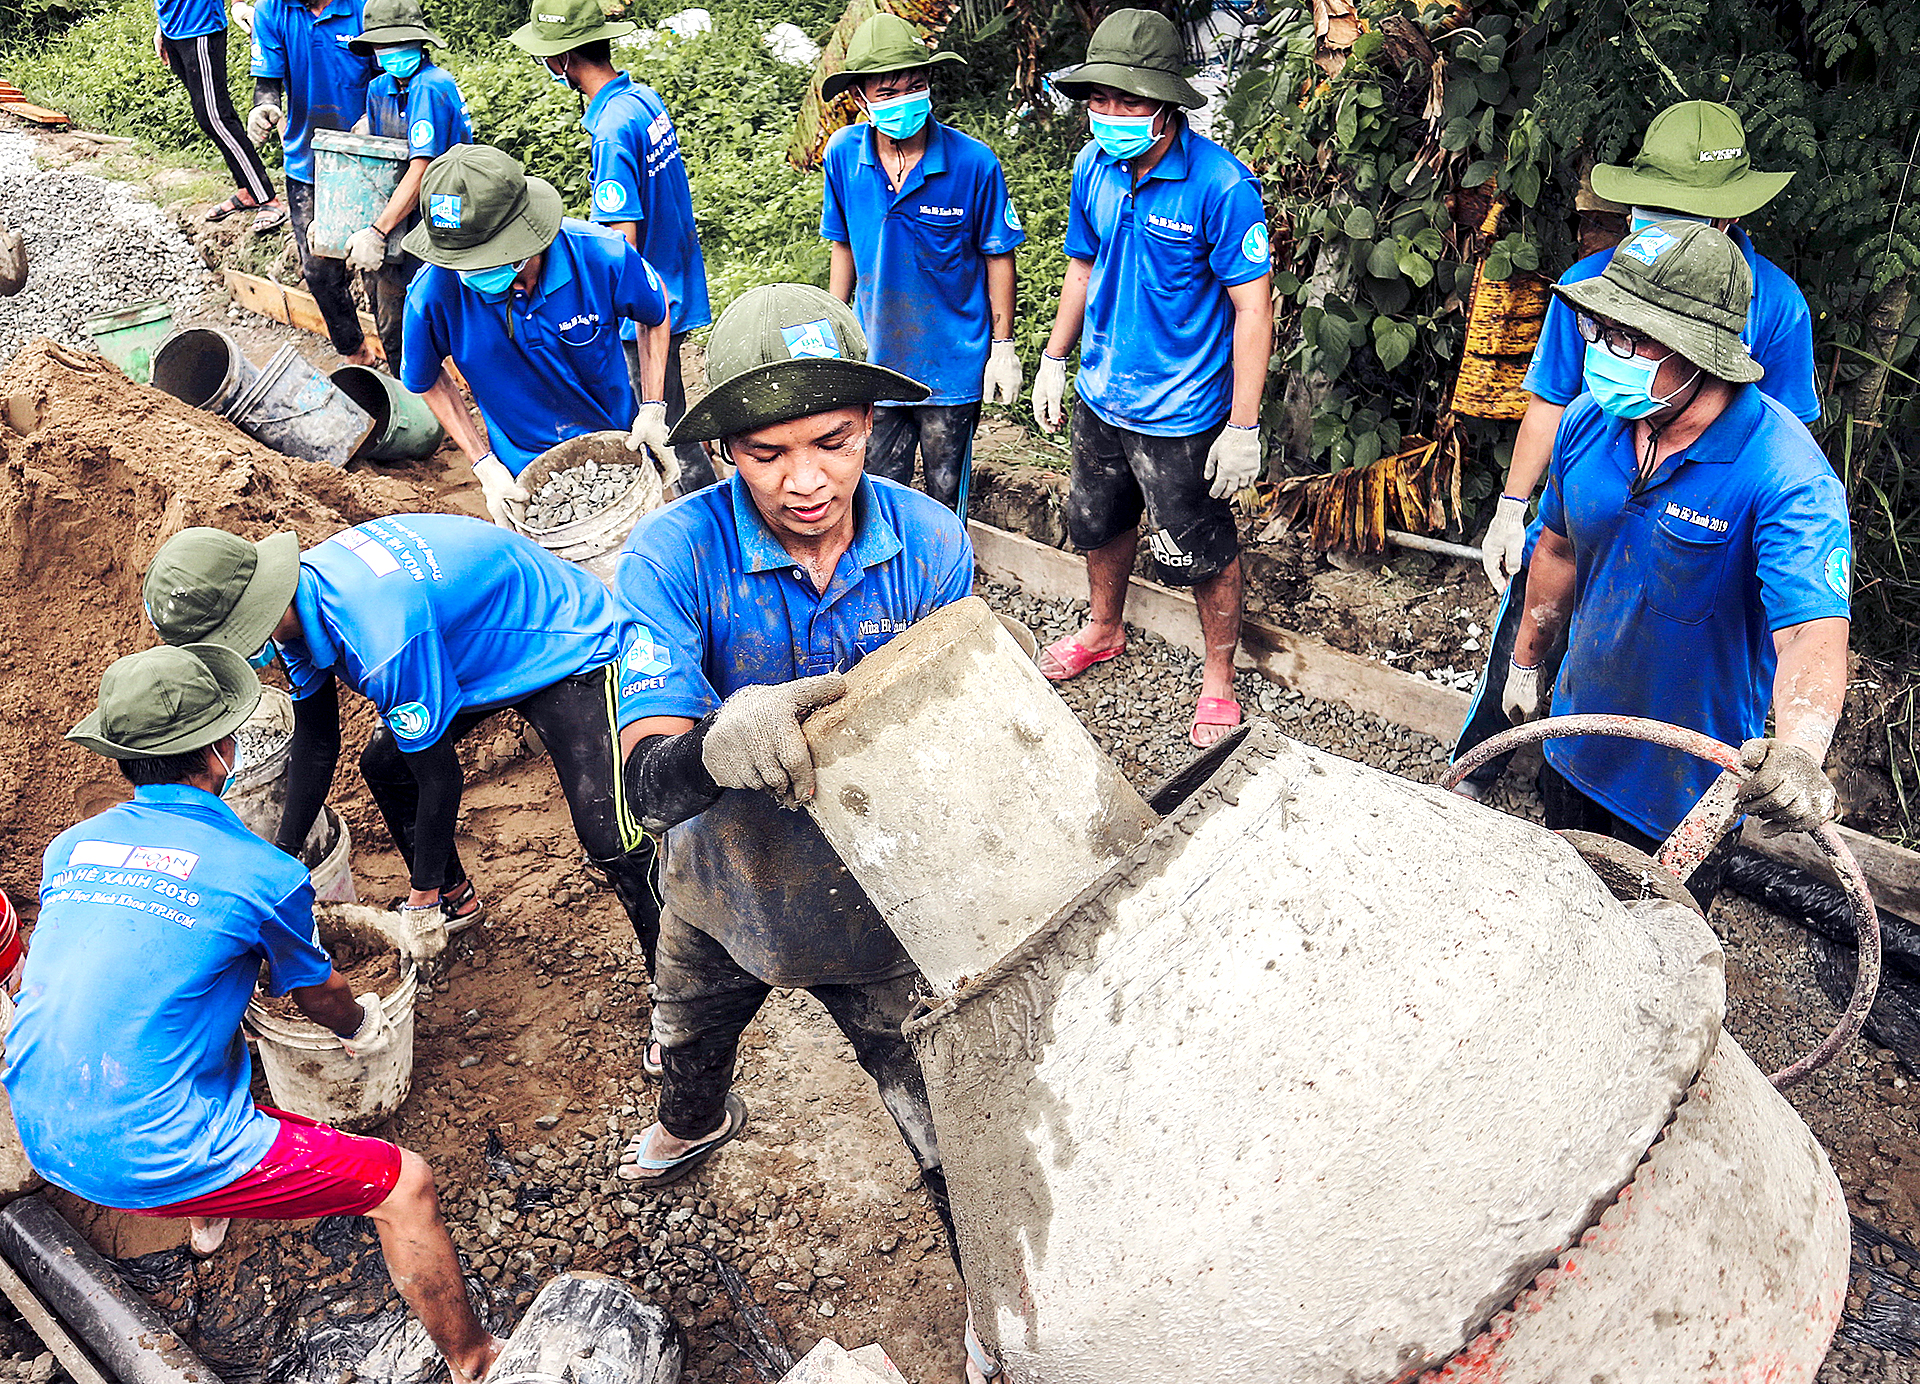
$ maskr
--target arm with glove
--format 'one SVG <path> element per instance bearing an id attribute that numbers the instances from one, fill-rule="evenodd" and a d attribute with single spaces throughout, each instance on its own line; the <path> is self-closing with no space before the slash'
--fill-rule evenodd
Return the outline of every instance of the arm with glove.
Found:
<path id="1" fill-rule="evenodd" d="M 1233 385 L 1229 418 L 1210 447 L 1204 467 L 1211 497 L 1227 500 L 1259 479 L 1262 465 L 1259 414 L 1273 347 L 1273 312 L 1270 274 L 1227 288 L 1235 313 L 1233 336 Z"/>
<path id="2" fill-rule="evenodd" d="M 662 475 L 670 480 L 678 474 L 680 464 L 667 440 L 670 432 L 665 401 L 665 378 L 669 352 L 673 349 L 669 322 L 664 318 L 651 326 L 641 325 L 639 345 L 642 402 L 638 405 L 626 443 L 628 450 L 638 452 L 644 450 L 659 468 Z"/>
<path id="3" fill-rule="evenodd" d="M 1481 539 L 1482 565 L 1495 591 L 1502 591 L 1523 566 L 1527 508 L 1533 493 L 1548 466 L 1563 408 L 1532 395 L 1515 439 L 1511 462 L 1493 520 Z"/>
<path id="4" fill-rule="evenodd" d="M 283 85 L 279 79 L 255 77 L 252 107 L 246 121 L 247 138 L 256 146 L 262 145 L 277 131 L 283 130 L 285 125 Z"/>
<path id="5" fill-rule="evenodd" d="M 1092 265 L 1090 260 L 1069 258 L 1054 325 L 1037 370 L 1032 395 L 1032 404 L 1036 420 L 1044 431 L 1056 434 L 1064 424 L 1064 396 L 1066 385 L 1066 359 L 1082 332 Z"/>
<path id="6" fill-rule="evenodd" d="M 1575 579 L 1574 553 L 1570 540 L 1550 527 L 1544 528 L 1534 553 L 1527 589 L 1527 598 L 1503 690 L 1502 707 L 1511 723 L 1518 725 L 1546 716 L 1551 700 L 1551 682 L 1543 684 L 1540 668 L 1572 615 Z"/>
<path id="7" fill-rule="evenodd" d="M 982 395 L 985 402 L 1010 405 L 1017 402 L 1023 381 L 1023 374 L 1015 346 L 1013 331 L 1016 276 L 1013 253 L 987 256 L 986 276 L 991 326 L 990 353 L 983 372 Z"/>
<path id="8" fill-rule="evenodd" d="M 350 236 L 345 247 L 345 258 L 350 268 L 363 272 L 376 272 L 386 266 L 389 236 L 402 225 L 417 207 L 420 186 L 430 159 L 417 156 L 409 160 L 406 170 L 386 205 L 373 223 Z"/>
<path id="9" fill-rule="evenodd" d="M 1849 620 L 1829 616 L 1774 631 L 1777 664 L 1773 689 L 1774 736 L 1748 740 L 1742 747 L 1742 761 L 1749 774 L 1740 796 L 1740 807 L 1760 820 L 1762 834 L 1773 835 L 1813 830 L 1837 815 L 1837 795 L 1822 765 L 1845 701 Z"/>

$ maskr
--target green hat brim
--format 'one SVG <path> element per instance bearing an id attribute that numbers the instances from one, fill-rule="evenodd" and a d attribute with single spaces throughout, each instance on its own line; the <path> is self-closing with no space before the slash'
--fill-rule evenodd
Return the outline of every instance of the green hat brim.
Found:
<path id="1" fill-rule="evenodd" d="M 430 44 L 444 49 L 448 47 L 444 38 L 435 31 L 418 25 L 399 25 L 369 29 L 348 39 L 349 50 L 360 56 L 371 56 L 375 48 L 413 42 Z"/>
<path id="2" fill-rule="evenodd" d="M 1206 104 L 1206 99 L 1180 75 L 1160 69 L 1104 62 L 1091 62 L 1069 69 L 1052 79 L 1053 88 L 1071 100 L 1082 101 L 1090 98 L 1093 86 L 1105 86 L 1150 99 L 1173 102 L 1187 109 L 1198 109 Z"/>
<path id="3" fill-rule="evenodd" d="M 587 32 L 562 38 L 550 38 L 541 34 L 531 21 L 509 34 L 509 41 L 533 56 L 543 58 L 559 55 L 589 43 L 604 39 L 610 40 L 635 32 L 638 26 L 634 22 L 610 20 Z"/>
<path id="4" fill-rule="evenodd" d="M 528 199 L 525 208 L 488 241 L 461 249 L 445 249 L 434 246 L 425 217 L 403 238 L 403 249 L 421 259 L 450 270 L 483 270 L 517 262 L 544 251 L 557 237 L 564 214 L 564 205 L 558 192 L 545 179 L 527 176 Z"/>
<path id="5" fill-rule="evenodd" d="M 956 63 L 965 67 L 965 60 L 958 54 L 947 50 L 921 54 L 908 61 L 888 61 L 878 65 L 857 70 L 845 67 L 825 78 L 822 84 L 822 99 L 831 100 L 849 89 L 854 82 L 867 78 L 947 63 Z"/>
<path id="6" fill-rule="evenodd" d="M 930 388 L 901 373 L 865 362 L 841 359 L 809 358 L 774 362 L 749 369 L 717 385 L 679 420 L 667 438 L 672 445 L 718 439 L 834 409 L 883 401 L 918 403 L 930 396 Z"/>
<path id="7" fill-rule="evenodd" d="M 1630 293 L 1603 275 L 1568 285 L 1556 285 L 1552 291 L 1574 307 L 1611 320 L 1666 345 L 1713 376 L 1732 383 L 1749 383 L 1760 380 L 1765 369 L 1753 358 L 1738 334 L 1724 327 L 1648 301 Z"/>
<path id="8" fill-rule="evenodd" d="M 101 708 L 97 708 L 68 732 L 66 739 L 110 759 L 150 759 L 205 748 L 233 733 L 249 719 L 261 697 L 261 683 L 246 659 L 220 643 L 200 642 L 181 646 L 205 663 L 221 694 L 221 710 L 210 720 L 149 745 L 131 746 L 110 740 L 103 733 Z"/>
<path id="9" fill-rule="evenodd" d="M 295 599 L 300 561 L 299 537 L 291 532 L 282 532 L 257 541 L 255 571 L 224 622 L 205 633 L 198 642 L 217 644 L 240 655 L 243 661 L 265 645 Z"/>
<path id="10" fill-rule="evenodd" d="M 1794 177 L 1794 172 L 1763 172 L 1751 169 L 1735 180 L 1717 187 L 1701 188 L 1637 170 L 1631 166 L 1596 164 L 1589 172 L 1593 192 L 1605 200 L 1629 206 L 1675 211 L 1716 219 L 1734 219 L 1755 213 L 1781 192 Z"/>

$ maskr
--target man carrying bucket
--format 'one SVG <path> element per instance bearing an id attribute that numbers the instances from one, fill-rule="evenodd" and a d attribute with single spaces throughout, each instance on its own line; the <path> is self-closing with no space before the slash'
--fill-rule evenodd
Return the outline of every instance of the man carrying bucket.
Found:
<path id="1" fill-rule="evenodd" d="M 102 676 L 98 706 L 67 738 L 118 763 L 135 796 L 55 837 L 44 856 L 40 914 L 6 1051 L 5 1083 L 23 1148 L 36 1171 L 57 1186 L 98 1204 L 139 1215 L 190 1219 L 190 1245 L 203 1256 L 218 1249 L 231 1217 L 275 1220 L 363 1214 L 374 1220 L 392 1281 L 446 1360 L 456 1384 L 480 1381 L 503 1346 L 475 1317 L 425 1160 L 412 1152 L 253 1103 L 241 1019 L 265 964 L 267 994 L 288 995 L 309 1019 L 336 1034 L 350 1057 L 369 1058 L 395 1038 L 377 995 L 356 997 L 317 942 L 312 886 L 302 864 L 256 837 L 220 799 L 235 756 L 235 733 L 259 701 L 260 685 L 244 659 L 218 644 L 153 648 L 115 661 Z"/>
<path id="2" fill-rule="evenodd" d="M 473 466 L 489 512 L 501 526 L 521 522 L 530 496 L 515 478 L 534 458 L 568 437 L 608 430 L 627 431 L 629 449 L 647 448 L 667 475 L 672 473 L 667 441 L 652 404 L 636 405 L 621 341 L 621 321 L 644 325 L 639 348 L 643 396 L 658 402 L 670 355 L 669 305 L 663 281 L 625 238 L 609 230 L 563 217 L 559 193 L 504 152 L 487 145 L 462 145 L 432 161 L 422 179 L 419 208 L 424 219 L 404 240 L 405 249 L 428 262 L 408 289 L 402 384 L 423 398 Z M 487 431 L 477 430 L 443 365 L 452 359 L 469 386 Z"/>

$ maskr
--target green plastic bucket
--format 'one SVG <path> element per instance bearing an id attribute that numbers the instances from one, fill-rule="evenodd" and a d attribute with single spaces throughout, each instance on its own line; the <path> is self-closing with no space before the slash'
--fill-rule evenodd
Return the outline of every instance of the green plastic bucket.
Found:
<path id="1" fill-rule="evenodd" d="M 355 459 L 396 462 L 423 459 L 438 450 L 445 437 L 444 430 L 422 398 L 410 392 L 390 375 L 370 367 L 350 365 L 331 373 L 331 382 L 372 417 L 374 427 L 355 455 Z"/>
<path id="2" fill-rule="evenodd" d="M 100 353 L 121 368 L 128 378 L 144 385 L 151 381 L 153 353 L 172 331 L 172 307 L 165 299 L 157 299 L 113 311 L 95 314 L 86 318 L 86 326 Z"/>
<path id="3" fill-rule="evenodd" d="M 307 238 L 313 254 L 343 260 L 348 238 L 372 224 L 387 205 L 400 182 L 408 162 L 408 143 L 403 139 L 354 134 L 335 130 L 314 130 L 311 135 L 315 182 L 314 217 Z M 389 264 L 399 258 L 401 236 L 388 236 L 387 256 Z"/>

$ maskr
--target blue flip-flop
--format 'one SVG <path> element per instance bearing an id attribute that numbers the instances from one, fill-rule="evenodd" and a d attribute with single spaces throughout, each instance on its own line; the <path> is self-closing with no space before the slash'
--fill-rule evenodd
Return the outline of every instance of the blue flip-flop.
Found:
<path id="1" fill-rule="evenodd" d="M 729 1092 L 725 1099 L 726 1125 L 721 1132 L 677 1157 L 668 1159 L 636 1157 L 632 1163 L 622 1162 L 616 1171 L 618 1177 L 643 1189 L 663 1187 L 678 1181 L 689 1174 L 721 1146 L 735 1137 L 745 1127 L 748 1117 L 747 1109 L 737 1095 Z"/>

